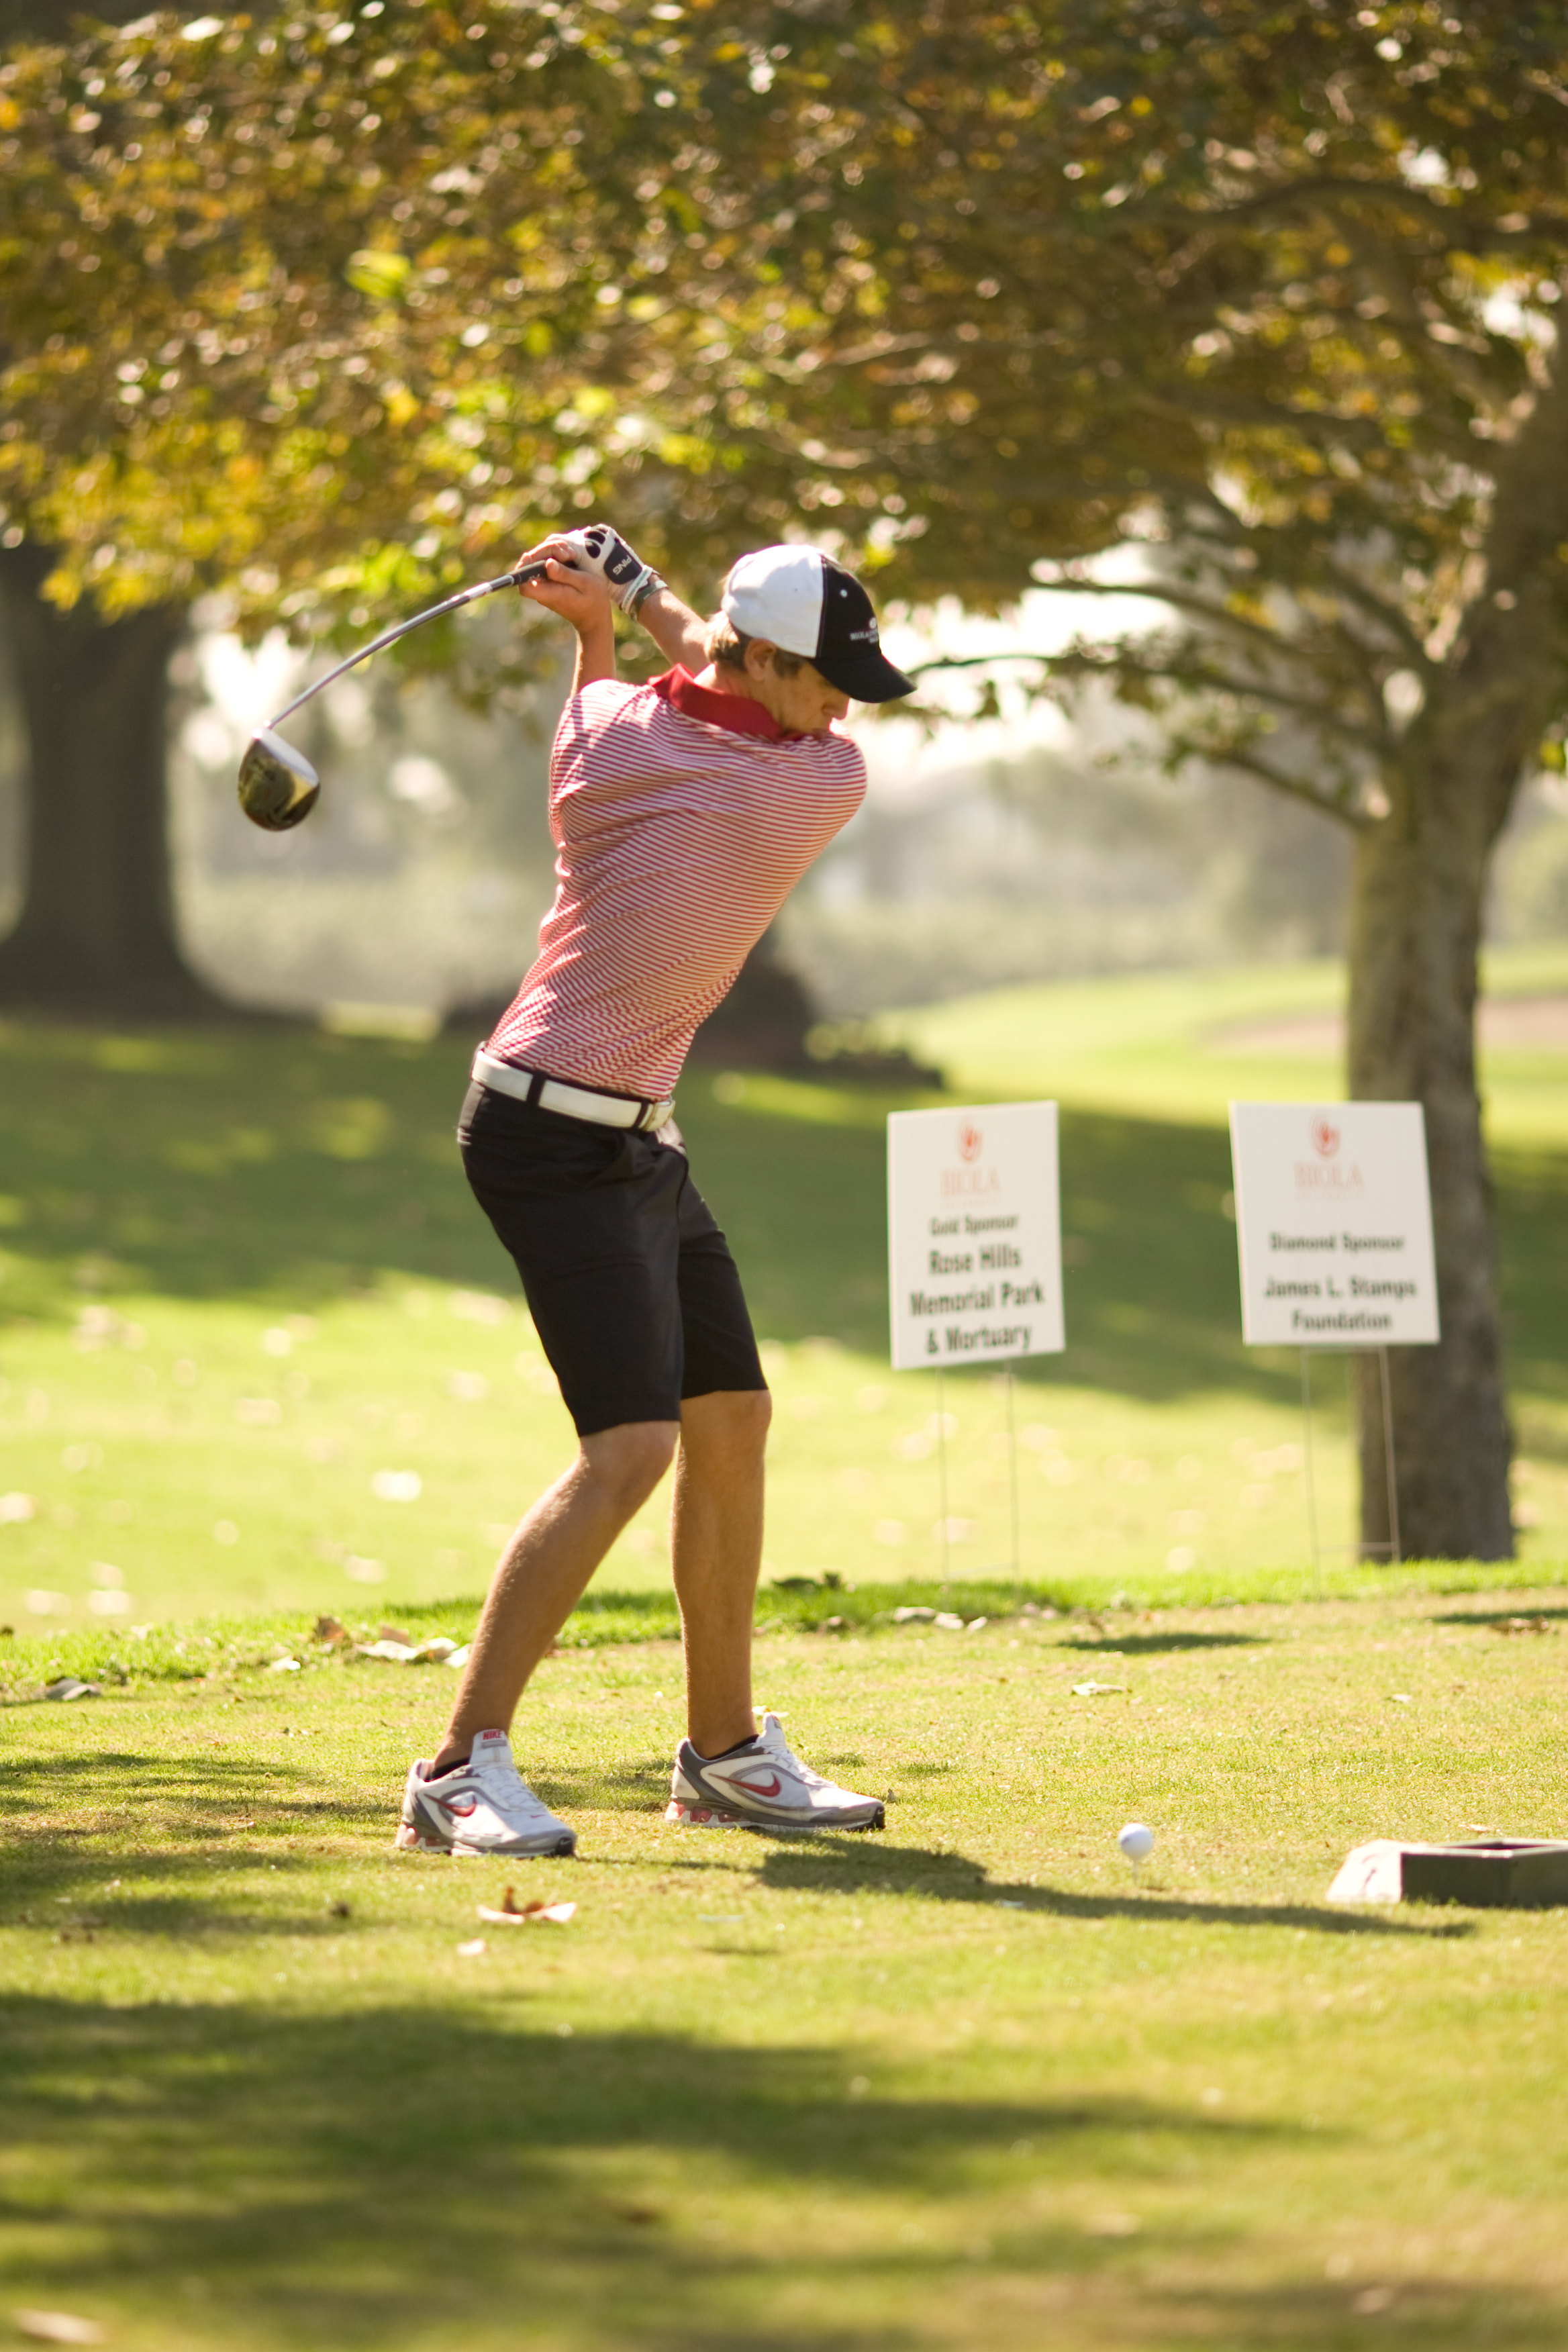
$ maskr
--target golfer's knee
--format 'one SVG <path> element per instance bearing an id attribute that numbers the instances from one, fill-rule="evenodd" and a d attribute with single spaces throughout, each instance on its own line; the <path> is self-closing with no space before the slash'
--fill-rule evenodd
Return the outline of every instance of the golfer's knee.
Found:
<path id="1" fill-rule="evenodd" d="M 765 1446 L 773 1405 L 769 1391 L 716 1391 L 689 1402 L 683 1409 L 682 1439 L 689 1446 L 695 1443 L 703 1452 L 721 1452 L 743 1457 L 761 1454 Z"/>
<path id="2" fill-rule="evenodd" d="M 650 1422 L 621 1424 L 583 1440 L 583 1453 L 593 1478 L 607 1488 L 613 1499 L 628 1513 L 641 1507 L 670 1465 L 679 1434 L 679 1423 Z"/>

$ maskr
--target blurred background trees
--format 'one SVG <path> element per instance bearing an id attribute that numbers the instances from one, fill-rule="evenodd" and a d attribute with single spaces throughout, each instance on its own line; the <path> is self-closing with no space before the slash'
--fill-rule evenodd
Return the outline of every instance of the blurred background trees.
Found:
<path id="1" fill-rule="evenodd" d="M 1445 1331 L 1439 1349 L 1400 1354 L 1394 1382 L 1402 1530 L 1414 1550 L 1504 1557 L 1511 1545 L 1501 1340 L 1474 1052 L 1477 960 L 1493 849 L 1531 769 L 1557 761 L 1568 698 L 1568 383 L 1554 324 L 1567 253 L 1563 7 L 1331 6 L 1157 0 L 1117 9 L 1063 0 L 1055 5 L 857 13 L 757 9 L 743 87 L 719 47 L 703 91 L 730 187 L 751 189 L 719 260 L 738 322 L 725 397 L 760 446 L 789 435 L 813 468 L 794 497 L 886 553 L 888 585 L 996 608 L 1046 581 L 1090 597 L 1141 586 L 1162 610 L 1153 632 L 1085 633 L 1037 668 L 1041 683 L 1096 679 L 1163 719 L 1171 766 L 1196 760 L 1246 775 L 1341 826 L 1350 839 L 1350 1083 L 1356 1096 L 1420 1100 L 1426 1112 Z M 1380 1399 L 1363 1394 L 1363 1538 L 1384 1545 Z"/>
<path id="2" fill-rule="evenodd" d="M 1269 789 L 1253 871 L 1291 870 L 1275 936 L 1349 941 L 1352 1090 L 1424 1102 L 1432 1160 L 1446 1340 L 1399 1359 L 1394 1387 L 1405 1544 L 1425 1551 L 1506 1552 L 1508 1432 L 1473 1045 L 1476 959 L 1495 846 L 1528 780 L 1562 763 L 1568 401 L 1554 331 L 1564 257 L 1563 8 L 1411 1 L 1347 13 L 1313 0 L 1034 0 L 1025 7 L 733 4 L 686 16 L 637 0 L 571 7 L 389 4 L 300 19 L 160 18 L 14 55 L 4 69 L 0 288 L 7 406 L 0 463 L 13 553 L 51 551 L 46 602 L 110 624 L 206 606 L 253 646 L 277 627 L 325 646 L 437 593 L 547 515 L 606 509 L 700 596 L 738 544 L 802 527 L 837 541 L 897 605 L 1017 613 L 1014 662 L 971 652 L 981 718 L 1013 696 L 1114 695 L 1133 766 L 1112 785 L 1077 740 L 932 794 L 969 818 L 949 878 L 1005 900 L 984 845 L 992 837 L 1054 949 L 1069 928 L 1058 879 L 1165 769 L 1189 781 L 1142 823 L 1099 936 L 1113 961 L 1145 898 L 1152 955 L 1226 940 L 1226 886 L 1194 849 L 1212 823 L 1237 874 L 1237 779 Z M 795 934 L 825 944 L 855 897 L 897 907 L 935 821 L 885 799 L 827 868 Z M 1046 589 L 1080 617 L 1114 594 L 1146 596 L 1151 625 L 1045 633 Z M 415 747 L 399 823 L 434 823 L 451 772 Z M 525 635 L 468 689 L 536 691 L 540 650 Z M 26 911 L 0 987 L 39 984 Z M 479 636 L 414 643 L 423 664 L 485 647 Z M 1366 1479 L 1365 1539 L 1383 1540 L 1380 1474 Z M 1304 854 L 1290 811 L 1332 830 Z M 1382 1434 L 1369 1397 L 1363 1442 L 1380 1464 Z"/>

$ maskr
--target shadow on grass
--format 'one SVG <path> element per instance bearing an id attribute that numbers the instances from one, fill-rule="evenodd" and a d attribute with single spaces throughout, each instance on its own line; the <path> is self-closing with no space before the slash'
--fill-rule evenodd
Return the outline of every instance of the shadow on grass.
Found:
<path id="1" fill-rule="evenodd" d="M 1152 1926 L 1166 1924 L 1283 1927 L 1326 1935 L 1435 1941 L 1468 1937 L 1476 1931 L 1469 1921 L 1427 1926 L 1364 1912 L 1321 1908 L 1316 1906 L 1207 1902 L 1150 1892 L 1126 1896 L 1080 1893 L 1032 1884 L 992 1881 L 981 1865 L 961 1853 L 881 1844 L 863 1833 L 842 1833 L 771 1849 L 758 1874 L 761 1883 L 778 1892 L 847 1892 L 904 1895 L 1074 1919 L 1125 1919 Z"/>
<path id="2" fill-rule="evenodd" d="M 1434 1615 L 1430 1622 L 1438 1624 L 1476 1627 L 1489 1630 L 1500 1626 L 1519 1627 L 1521 1621 L 1546 1621 L 1553 1626 L 1559 1622 L 1568 1622 L 1568 1606 L 1539 1608 L 1532 1600 L 1526 1600 L 1514 1609 L 1496 1610 L 1458 1610 L 1443 1612 Z M 1531 1638 L 1527 1632 L 1521 1638 Z"/>
<path id="3" fill-rule="evenodd" d="M 1257 1633 L 1184 1632 L 1110 1636 L 1101 1639 L 1070 1638 L 1065 1646 L 1068 1651 L 1128 1655 L 1165 1653 L 1216 1651 L 1257 1647 L 1266 1643 L 1268 1637 Z"/>
<path id="4" fill-rule="evenodd" d="M 7 2088 L 7 2162 L 0 2213 L 19 2226 L 7 2265 L 7 2299 L 89 2310 L 148 2341 L 242 2342 L 306 2352 L 555 2341 L 598 2352 L 910 2352 L 913 2346 L 1005 2341 L 1201 2344 L 1217 2352 L 1309 2352 L 1359 2341 L 1374 2317 L 1378 2340 L 1437 2352 L 1484 2343 L 1497 2352 L 1556 2352 L 1563 2309 L 1507 2280 L 1226 2279 L 1212 2231 L 1144 2222 L 1136 2237 L 1097 2238 L 1061 2216 L 1084 2192 L 1137 2206 L 1152 2183 L 1196 2182 L 1222 2214 L 1258 2193 L 1258 2166 L 1332 2155 L 1331 2136 L 1288 2122 L 1233 2120 L 1153 2098 L 1020 2093 L 1009 2098 L 900 2095 L 875 2058 L 876 2083 L 850 2080 L 851 2053 L 821 2047 L 721 2047 L 660 2032 L 555 2032 L 522 1974 L 490 1970 L 482 2006 L 340 2005 L 292 2015 L 236 2003 L 114 2007 L 40 1998 L 0 2000 L 0 2071 Z M 984 2260 L 964 2259 L 980 2191 L 1006 2200 Z M 887 2228 L 889 2196 L 921 2221 L 903 2241 Z M 827 2233 L 806 2225 L 818 2200 L 836 2218 Z M 1045 2191 L 1050 2219 L 1022 2220 Z"/>
<path id="5" fill-rule="evenodd" d="M 1020 2134 L 1031 2143 L 1019 2182 L 1149 2166 L 1235 2168 L 1257 2150 L 1300 2140 L 1293 2124 L 1234 2122 L 1138 2096 L 953 2097 L 851 2086 L 843 2051 L 726 2047 L 656 2031 L 555 2033 L 523 1968 L 490 1966 L 479 2006 L 337 2006 L 298 2017 L 233 2002 L 120 2007 L 15 1996 L 0 2003 L 0 2074 L 6 2083 L 7 2168 L 0 2210 L 25 2221 L 6 2275 L 15 2299 L 137 2304 L 194 2278 L 209 2343 L 241 2321 L 246 2339 L 324 2347 L 456 2344 L 475 2327 L 570 2313 L 574 2345 L 881 2346 L 904 2345 L 931 2258 L 879 2241 L 869 2260 L 895 2294 L 888 2323 L 845 2321 L 834 2287 L 866 2266 L 850 2236 L 774 2227 L 748 2210 L 786 2199 L 901 2195 L 926 2211 L 987 2184 Z M 1037 2273 L 1103 2264 L 1103 2249 L 1043 2231 L 1018 2263 Z M 718 2185 L 742 2189 L 738 2221 L 713 2196 Z"/>
<path id="6" fill-rule="evenodd" d="M 0 1811 L 11 1868 L 26 1858 L 55 1864 L 80 1853 L 85 1865 L 100 1876 L 105 1863 L 99 1841 L 139 1829 L 148 1839 L 148 1859 L 161 1873 L 179 1861 L 181 1844 L 192 1849 L 192 1865 L 206 1870 L 226 1852 L 245 1855 L 226 1843 L 237 1836 L 310 1838 L 311 1833 L 346 1838 L 384 1832 L 390 1844 L 402 1781 L 374 1796 L 336 1785 L 329 1790 L 301 1768 L 249 1755 L 229 1759 L 95 1750 L 36 1761 L 17 1759 L 0 1778 Z M 670 1755 L 658 1748 L 605 1766 L 539 1768 L 531 1783 L 547 1804 L 574 1811 L 662 1811 L 669 1795 Z M 312 1854 L 308 1843 L 300 1849 L 302 1862 Z M 286 1867 L 288 1855 L 268 1854 Z"/>
<path id="7" fill-rule="evenodd" d="M 12 1854 L 66 1855 L 97 1840 L 137 1830 L 150 1841 L 172 1838 L 195 1844 L 240 1832 L 348 1834 L 388 1821 L 388 1801 L 338 1790 L 325 1794 L 312 1775 L 302 1787 L 303 1768 L 251 1756 L 202 1758 L 96 1749 L 71 1756 L 10 1759 L 0 1781 L 0 1812 Z"/>

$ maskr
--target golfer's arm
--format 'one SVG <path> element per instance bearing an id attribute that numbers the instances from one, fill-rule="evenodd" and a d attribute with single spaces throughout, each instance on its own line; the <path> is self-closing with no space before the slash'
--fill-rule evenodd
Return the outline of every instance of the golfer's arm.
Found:
<path id="1" fill-rule="evenodd" d="M 573 689 L 574 695 L 590 683 L 615 678 L 617 671 L 614 627 L 606 610 L 604 620 L 578 632 L 575 668 Z"/>
<path id="2" fill-rule="evenodd" d="M 637 618 L 668 661 L 680 664 L 694 676 L 707 665 L 706 639 L 707 625 L 666 586 L 653 590 L 637 609 Z"/>

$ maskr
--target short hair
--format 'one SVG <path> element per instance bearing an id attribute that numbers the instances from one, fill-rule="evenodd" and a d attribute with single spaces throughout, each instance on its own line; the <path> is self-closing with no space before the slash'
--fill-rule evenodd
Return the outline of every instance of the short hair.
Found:
<path id="1" fill-rule="evenodd" d="M 709 624 L 704 650 L 712 664 L 744 671 L 747 650 L 752 644 L 772 642 L 755 638 L 737 630 L 727 615 L 721 612 Z M 791 653 L 773 646 L 773 665 L 778 675 L 786 678 L 795 677 L 806 665 L 808 657 Z"/>

